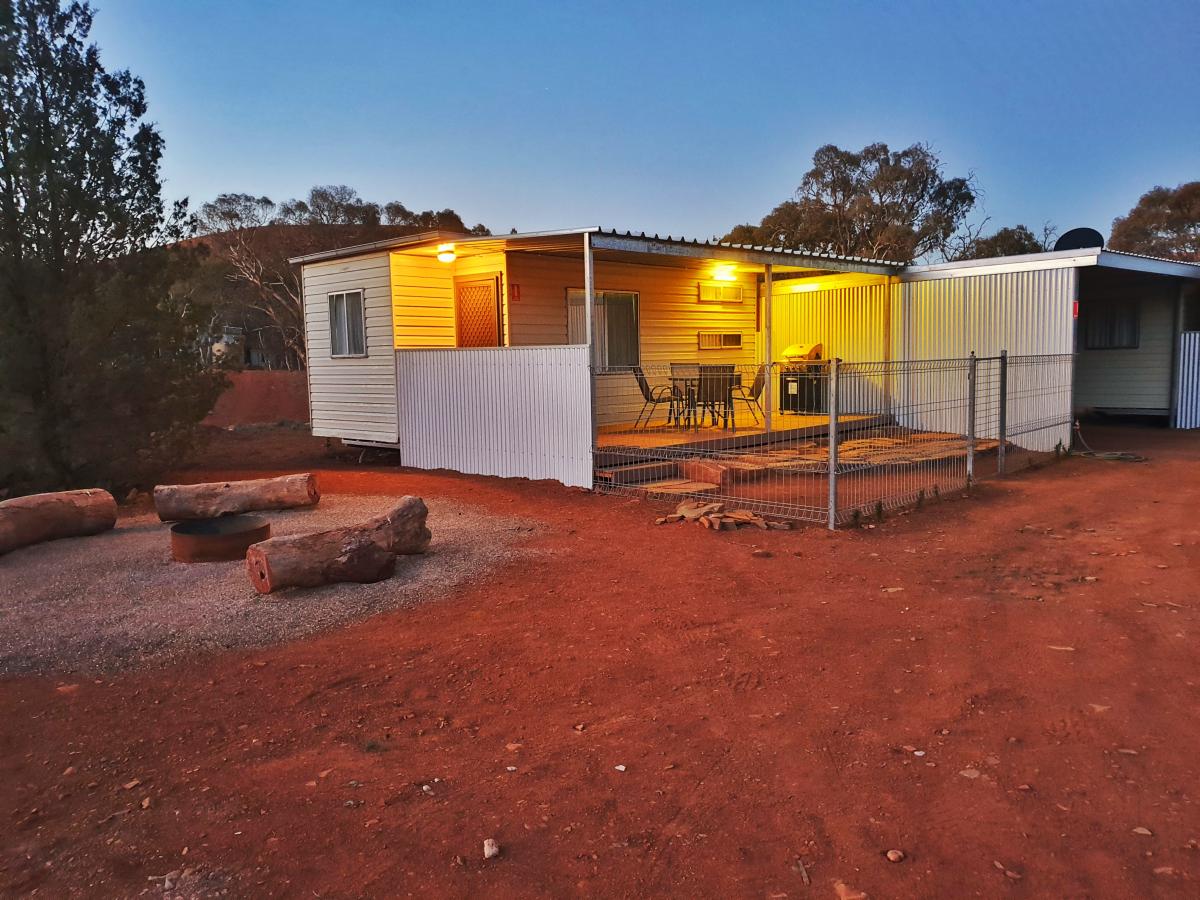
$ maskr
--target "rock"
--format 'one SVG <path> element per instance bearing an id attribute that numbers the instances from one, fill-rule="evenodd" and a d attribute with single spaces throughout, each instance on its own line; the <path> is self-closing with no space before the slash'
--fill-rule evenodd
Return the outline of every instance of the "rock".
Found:
<path id="1" fill-rule="evenodd" d="M 485 860 L 489 860 L 498 857 L 501 852 L 500 846 L 495 839 L 489 838 L 484 840 L 483 845 L 483 852 Z"/>
<path id="2" fill-rule="evenodd" d="M 756 549 L 752 551 L 751 555 L 756 558 L 769 558 L 773 557 L 773 553 L 771 551 L 763 549 Z"/>
<path id="3" fill-rule="evenodd" d="M 617 764 L 619 765 L 614 766 L 614 769 L 619 772 L 626 772 L 626 766 L 622 764 Z"/>
<path id="4" fill-rule="evenodd" d="M 1137 826 L 1132 829 L 1132 833 L 1144 836 L 1152 836 L 1153 832 L 1149 829 L 1143 826 Z"/>
<path id="5" fill-rule="evenodd" d="M 958 773 L 962 776 L 969 779 L 975 779 L 979 778 L 981 773 L 977 769 L 971 768 L 966 768 Z"/>
<path id="6" fill-rule="evenodd" d="M 891 849 L 886 852 L 886 857 L 890 862 L 897 863 L 904 861 L 907 855 L 902 851 L 898 849 Z"/>

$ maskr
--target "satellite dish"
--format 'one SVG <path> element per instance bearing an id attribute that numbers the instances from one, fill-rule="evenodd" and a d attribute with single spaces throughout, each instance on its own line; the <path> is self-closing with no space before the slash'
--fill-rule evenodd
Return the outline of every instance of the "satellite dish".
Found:
<path id="1" fill-rule="evenodd" d="M 1057 239 L 1054 246 L 1054 251 L 1064 251 L 1096 248 L 1103 249 L 1104 241 L 1102 234 L 1094 229 L 1085 227 L 1071 229 Z"/>

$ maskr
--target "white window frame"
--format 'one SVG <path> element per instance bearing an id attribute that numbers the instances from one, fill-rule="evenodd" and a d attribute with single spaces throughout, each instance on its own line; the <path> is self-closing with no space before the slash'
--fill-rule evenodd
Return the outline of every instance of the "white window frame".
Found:
<path id="1" fill-rule="evenodd" d="M 330 358 L 337 359 L 365 358 L 367 356 L 365 315 L 365 291 L 360 289 L 328 293 Z M 357 333 L 361 346 L 356 347 L 351 344 L 351 325 L 349 297 L 357 297 Z"/>
<path id="2" fill-rule="evenodd" d="M 697 332 L 697 350 L 704 351 L 742 349 L 744 340 L 743 334 L 739 332 L 711 330 L 702 330 Z"/>
<path id="3" fill-rule="evenodd" d="M 633 322 L 636 353 L 636 361 L 616 368 L 627 368 L 641 365 L 640 318 L 640 291 L 610 289 L 594 291 L 596 303 L 593 312 L 593 325 L 595 338 L 592 354 L 592 365 L 599 369 L 613 368 L 608 357 L 607 301 L 608 295 L 632 296 L 634 308 Z M 584 288 L 567 288 L 568 325 L 568 344 L 583 344 L 586 340 L 585 329 Z"/>
<path id="4" fill-rule="evenodd" d="M 745 285 L 739 282 L 721 281 L 698 281 L 697 286 L 697 301 L 701 303 L 724 304 L 740 304 L 745 302 Z"/>

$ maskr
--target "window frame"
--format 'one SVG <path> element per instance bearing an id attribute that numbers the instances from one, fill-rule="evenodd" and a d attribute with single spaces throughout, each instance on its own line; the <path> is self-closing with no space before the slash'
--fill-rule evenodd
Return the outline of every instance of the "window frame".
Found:
<path id="1" fill-rule="evenodd" d="M 723 305 L 737 305 L 745 303 L 747 285 L 739 281 L 702 280 L 697 282 L 697 302 L 706 304 Z M 719 295 L 715 297 L 704 297 L 705 288 L 712 290 Z M 720 295 L 730 291 L 736 291 L 736 298 L 727 298 Z"/>
<path id="2" fill-rule="evenodd" d="M 329 324 L 329 350 L 331 359 L 355 359 L 368 357 L 367 348 L 365 314 L 365 289 L 360 288 L 327 293 Z M 351 345 L 350 308 L 348 297 L 358 296 L 358 336 L 361 340 L 361 350 L 355 353 Z M 345 352 L 337 352 L 339 326 L 344 340 Z M 340 304 L 341 312 L 337 312 Z"/>
<path id="3" fill-rule="evenodd" d="M 1140 350 L 1142 315 L 1142 304 L 1138 299 L 1116 297 L 1089 300 L 1085 298 L 1081 304 L 1080 327 L 1081 346 L 1084 351 L 1095 352 Z M 1131 342 L 1121 343 L 1114 342 L 1114 337 L 1119 331 L 1119 316 L 1132 313 L 1132 335 Z M 1103 340 L 1097 339 L 1094 343 L 1092 331 L 1097 316 L 1107 316 L 1110 320 L 1095 326 L 1103 329 L 1106 333 Z"/>
<path id="4" fill-rule="evenodd" d="M 595 316 L 593 324 L 596 329 L 596 338 L 600 337 L 599 325 L 602 320 L 605 329 L 603 339 L 594 342 L 592 357 L 592 365 L 599 370 L 635 368 L 641 365 L 640 307 L 641 303 L 640 290 L 607 289 L 593 289 L 596 300 Z M 635 357 L 634 362 L 617 365 L 612 365 L 609 359 L 607 295 L 621 295 L 631 297 L 633 301 L 633 329 Z M 570 334 L 572 299 L 572 294 L 583 294 L 583 299 L 576 306 L 583 307 L 586 303 L 585 288 L 567 287 L 565 297 L 568 316 L 568 343 L 572 343 Z M 582 340 L 574 343 L 583 344 Z M 602 353 L 603 359 L 598 358 Z"/>
<path id="5" fill-rule="evenodd" d="M 744 334 L 739 331 L 727 331 L 711 329 L 697 330 L 697 351 L 706 353 L 715 351 L 738 350 L 742 349 L 744 345 Z M 705 346 L 704 338 L 719 338 L 719 342 L 714 346 Z M 730 338 L 737 338 L 736 343 L 731 343 L 726 340 Z"/>

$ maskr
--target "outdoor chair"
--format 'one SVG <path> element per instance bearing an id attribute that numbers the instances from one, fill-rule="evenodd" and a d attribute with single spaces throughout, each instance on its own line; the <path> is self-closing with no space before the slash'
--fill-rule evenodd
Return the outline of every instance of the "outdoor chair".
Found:
<path id="1" fill-rule="evenodd" d="M 723 428 L 729 428 L 732 422 L 733 400 L 733 391 L 738 379 L 735 365 L 700 365 L 697 396 L 701 425 L 706 411 L 711 416 L 711 425 L 717 425 L 719 418 Z"/>
<path id="2" fill-rule="evenodd" d="M 759 366 L 751 385 L 747 387 L 743 384 L 738 384 L 733 388 L 732 397 L 733 402 L 745 402 L 756 425 L 760 422 L 760 414 L 765 421 L 765 413 L 761 404 L 761 397 L 766 384 L 766 366 Z M 736 421 L 736 411 L 734 415 Z"/>
<path id="3" fill-rule="evenodd" d="M 670 374 L 672 389 L 676 399 L 676 407 L 673 418 L 677 425 L 692 426 L 696 424 L 697 411 L 696 406 L 697 383 L 701 366 L 695 363 L 679 363 L 671 362 L 670 367 Z"/>
<path id="4" fill-rule="evenodd" d="M 672 385 L 663 385 L 651 386 L 641 366 L 634 366 L 633 373 L 644 402 L 643 406 L 637 417 L 633 426 L 636 431 L 639 427 L 648 428 L 654 413 L 659 405 L 669 404 L 668 421 L 674 420 L 676 411 L 676 404 L 679 398 Z"/>

